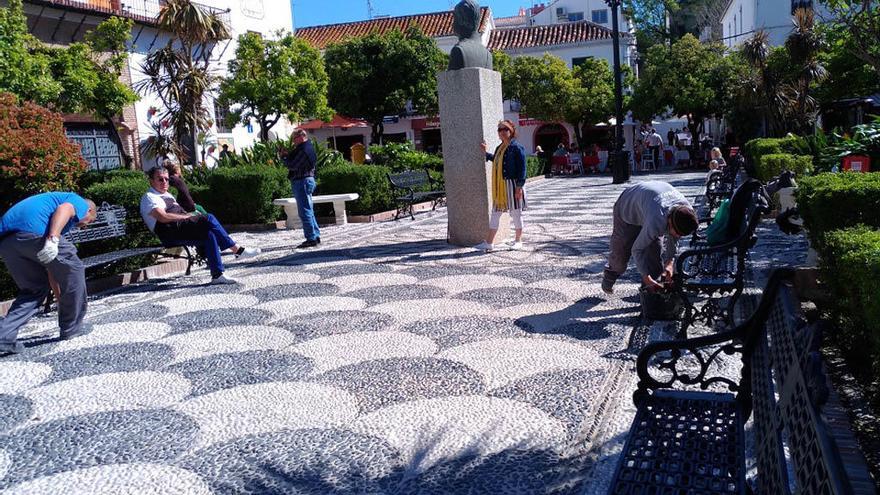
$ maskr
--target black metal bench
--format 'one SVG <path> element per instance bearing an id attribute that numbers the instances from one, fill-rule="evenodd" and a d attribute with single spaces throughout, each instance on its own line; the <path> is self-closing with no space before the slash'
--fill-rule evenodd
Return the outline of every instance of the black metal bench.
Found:
<path id="1" fill-rule="evenodd" d="M 396 220 L 402 215 L 409 215 L 414 221 L 414 213 L 413 206 L 419 202 L 432 201 L 432 210 L 444 203 L 446 194 L 441 184 L 430 176 L 429 171 L 426 169 L 406 171 L 394 174 L 387 174 L 392 187 L 396 191 L 406 191 L 405 195 L 394 197 L 397 204 L 397 211 L 394 218 Z"/>
<path id="2" fill-rule="evenodd" d="M 80 228 L 73 228 L 63 236 L 73 244 L 81 244 L 124 237 L 126 233 L 126 223 L 127 211 L 122 206 L 110 205 L 105 203 L 98 209 L 96 218 L 92 223 Z M 153 247 L 130 248 L 100 254 L 82 259 L 83 264 L 87 270 L 109 265 L 122 260 L 138 256 L 153 254 L 161 254 L 162 256 L 188 260 L 186 274 L 190 275 L 192 266 L 197 263 L 201 263 L 201 258 L 188 247 L 184 246 L 184 255 L 179 255 L 162 252 L 165 248 L 161 246 L 151 246 Z"/>
<path id="3" fill-rule="evenodd" d="M 679 335 L 685 338 L 688 327 L 698 320 L 711 327 L 717 321 L 723 318 L 732 326 L 733 309 L 744 288 L 745 263 L 749 251 L 756 241 L 755 232 L 762 215 L 769 212 L 769 198 L 760 182 L 750 178 L 731 197 L 729 222 L 727 226 L 727 241 L 711 247 L 701 233 L 695 233 L 689 248 L 678 257 L 674 274 L 675 286 L 685 304 L 685 311 Z M 720 298 L 730 293 L 726 307 L 720 303 Z M 703 299 L 700 309 L 696 306 Z"/>
<path id="4" fill-rule="evenodd" d="M 730 198 L 736 188 L 738 175 L 743 166 L 744 159 L 740 154 L 731 160 L 731 163 L 722 170 L 711 173 L 707 181 L 705 194 L 709 211 L 711 211 L 718 207 L 721 201 Z"/>
<path id="5" fill-rule="evenodd" d="M 608 494 L 839 494 L 874 493 L 870 477 L 858 450 L 850 448 L 854 440 L 845 422 L 826 422 L 826 418 L 840 418 L 840 406 L 826 404 L 829 389 L 818 348 L 822 331 L 798 317 L 798 307 L 791 288 L 783 283 L 792 277 L 793 270 L 785 269 L 773 273 L 757 309 L 750 319 L 735 329 L 703 337 L 651 343 L 637 357 L 638 386 L 633 398 L 637 409 Z M 756 468 L 756 477 L 747 480 L 747 458 Z M 744 427 L 751 416 L 753 427 Z"/>

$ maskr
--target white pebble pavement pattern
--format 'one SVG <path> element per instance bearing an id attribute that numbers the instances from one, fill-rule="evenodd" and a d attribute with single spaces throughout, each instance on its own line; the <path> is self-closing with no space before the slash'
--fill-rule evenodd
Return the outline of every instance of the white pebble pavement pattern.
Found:
<path id="1" fill-rule="evenodd" d="M 632 269 L 620 281 L 612 298 L 598 290 L 611 227 L 611 207 L 623 188 L 606 177 L 553 179 L 530 184 L 524 251 L 498 251 L 487 254 L 446 244 L 446 211 L 421 214 L 416 219 L 324 229 L 323 245 L 314 250 L 292 250 L 302 239 L 297 231 L 234 234 L 237 243 L 264 247 L 262 258 L 229 262 L 228 273 L 239 285 L 207 287 L 207 271 L 150 282 L 92 298 L 86 323 L 94 326 L 90 334 L 57 342 L 53 318 L 39 317 L 20 333 L 29 347 L 20 355 L 0 356 L 0 492 L 15 494 L 205 494 L 209 493 L 398 494 L 603 494 L 630 419 L 636 342 L 662 334 L 657 327 L 646 330 L 639 317 L 637 276 Z M 670 181 L 691 198 L 699 192 L 703 174 L 666 174 L 652 177 Z"/>

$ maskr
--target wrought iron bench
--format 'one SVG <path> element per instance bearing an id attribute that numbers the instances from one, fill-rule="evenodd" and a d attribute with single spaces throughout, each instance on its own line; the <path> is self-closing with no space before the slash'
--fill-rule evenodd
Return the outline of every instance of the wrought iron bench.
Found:
<path id="1" fill-rule="evenodd" d="M 707 181 L 705 194 L 709 211 L 711 211 L 718 207 L 721 201 L 730 198 L 736 188 L 738 175 L 743 166 L 744 159 L 740 154 L 732 159 L 730 164 L 726 166 L 723 170 L 712 173 Z"/>
<path id="2" fill-rule="evenodd" d="M 398 191 L 406 191 L 404 195 L 394 198 L 398 208 L 394 218 L 396 220 L 402 215 L 406 217 L 407 213 L 414 221 L 414 205 L 421 202 L 432 201 L 432 211 L 445 202 L 446 193 L 441 184 L 430 176 L 429 171 L 425 170 L 413 170 L 387 175 L 393 190 Z M 425 187 L 429 190 L 421 190 Z"/>
<path id="3" fill-rule="evenodd" d="M 127 211 L 122 206 L 110 205 L 105 203 L 98 209 L 95 221 L 84 227 L 71 229 L 63 236 L 72 243 L 80 244 L 103 240 L 121 238 L 126 235 L 126 223 Z M 190 275 L 193 264 L 200 263 L 202 259 L 188 247 L 184 246 L 184 256 L 162 252 L 165 248 L 158 246 L 152 247 L 130 248 L 104 253 L 82 259 L 85 269 L 90 269 L 109 265 L 128 258 L 151 254 L 159 254 L 168 257 L 188 260 L 186 274 Z"/>
<path id="4" fill-rule="evenodd" d="M 769 212 L 769 199 L 761 183 L 750 178 L 740 186 L 731 198 L 729 222 L 727 226 L 727 242 L 710 246 L 701 233 L 696 233 L 692 239 L 690 247 L 678 257 L 674 274 L 675 286 L 685 304 L 685 311 L 679 335 L 685 338 L 688 327 L 698 320 L 711 327 L 718 320 L 723 318 L 732 326 L 733 309 L 744 288 L 745 263 L 749 251 L 756 241 L 755 232 L 762 215 Z M 720 298 L 730 293 L 726 307 L 722 306 Z M 703 299 L 701 307 L 696 307 Z"/>
<path id="5" fill-rule="evenodd" d="M 870 476 L 845 421 L 838 421 L 841 407 L 827 403 L 829 389 L 818 348 L 822 336 L 818 325 L 809 325 L 797 315 L 798 307 L 791 288 L 783 283 L 792 277 L 794 270 L 784 269 L 773 273 L 757 309 L 750 319 L 735 329 L 703 337 L 651 343 L 637 357 L 638 387 L 633 397 L 637 410 L 608 494 L 767 494 L 875 494 Z M 747 481 L 747 457 L 756 459 L 757 476 Z M 744 428 L 751 416 L 754 426 Z"/>

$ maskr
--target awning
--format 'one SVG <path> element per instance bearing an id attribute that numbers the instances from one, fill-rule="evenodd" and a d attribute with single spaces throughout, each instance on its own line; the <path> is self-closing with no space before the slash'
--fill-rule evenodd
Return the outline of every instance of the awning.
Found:
<path id="1" fill-rule="evenodd" d="M 307 130 L 330 129 L 330 128 L 337 129 L 364 128 L 370 126 L 365 120 L 350 118 L 336 114 L 330 122 L 324 122 L 320 120 L 312 120 L 302 124 L 299 128 Z"/>

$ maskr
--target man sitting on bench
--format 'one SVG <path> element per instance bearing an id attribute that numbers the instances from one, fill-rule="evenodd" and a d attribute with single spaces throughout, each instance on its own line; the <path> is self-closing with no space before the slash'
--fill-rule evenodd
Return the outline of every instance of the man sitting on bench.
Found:
<path id="1" fill-rule="evenodd" d="M 166 168 L 157 166 L 149 170 L 148 175 L 151 187 L 141 199 L 140 208 L 141 215 L 148 228 L 157 235 L 165 247 L 195 246 L 203 249 L 212 277 L 211 284 L 233 284 L 237 282 L 223 275 L 224 269 L 220 252 L 230 248 L 237 258 L 248 258 L 256 256 L 262 252 L 259 248 L 246 248 L 238 246 L 230 237 L 214 216 L 210 214 L 188 213 L 179 205 L 173 195 L 168 192 L 169 184 L 169 176 Z"/>
<path id="2" fill-rule="evenodd" d="M 629 187 L 622 193 L 613 208 L 613 229 L 610 242 L 611 251 L 603 274 L 602 289 L 607 294 L 612 294 L 614 282 L 626 271 L 630 257 L 635 256 L 637 267 L 642 277 L 642 283 L 650 291 L 663 289 L 662 281 L 671 280 L 678 238 L 689 235 L 698 228 L 698 220 L 692 207 L 685 197 L 670 184 L 659 181 L 646 181 Z M 664 240 L 661 254 L 661 236 Z"/>

